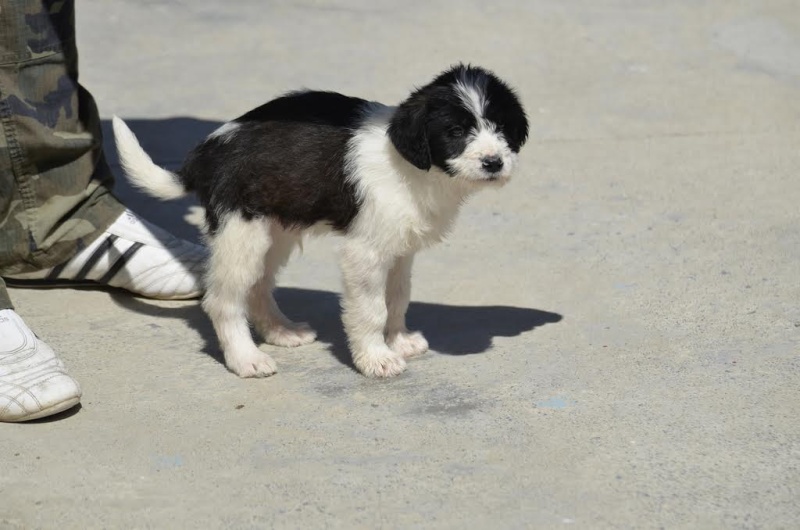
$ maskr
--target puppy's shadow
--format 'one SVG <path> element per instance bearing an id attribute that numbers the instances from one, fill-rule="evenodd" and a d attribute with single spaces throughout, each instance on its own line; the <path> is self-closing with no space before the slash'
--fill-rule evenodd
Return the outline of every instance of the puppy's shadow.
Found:
<path id="1" fill-rule="evenodd" d="M 495 337 L 513 337 L 547 324 L 560 322 L 563 318 L 560 314 L 534 309 L 505 306 L 457 306 L 420 302 L 411 302 L 407 317 L 409 328 L 424 332 L 433 351 L 449 355 L 462 355 L 483 353 L 490 348 Z M 274 295 L 283 312 L 292 320 L 308 322 L 317 332 L 317 341 L 326 345 L 329 352 L 343 364 L 353 367 L 340 317 L 339 295 L 333 292 L 295 288 L 279 288 Z M 204 342 L 203 352 L 223 363 L 223 358 L 210 322 L 200 307 L 199 303 L 176 308 L 167 308 L 156 306 L 146 301 L 119 294 L 113 297 L 118 304 L 130 310 L 158 317 L 163 316 L 183 318 L 200 336 Z"/>
<path id="2" fill-rule="evenodd" d="M 491 347 L 494 337 L 512 337 L 549 323 L 558 323 L 563 317 L 559 314 L 540 310 L 507 306 L 457 306 L 424 302 L 411 302 L 407 315 L 407 324 L 409 329 L 421 331 L 425 336 L 432 350 L 446 355 L 462 355 L 483 353 Z M 340 316 L 339 295 L 331 292 L 293 288 L 277 289 L 275 296 L 282 310 L 293 320 L 307 321 L 318 333 L 318 340 L 329 344 L 331 353 L 344 364 L 352 365 Z"/>
<path id="3" fill-rule="evenodd" d="M 109 291 L 111 298 L 117 305 L 130 311 L 146 315 L 155 318 L 177 318 L 185 321 L 188 326 L 197 332 L 203 343 L 199 353 L 206 354 L 224 365 L 224 358 L 218 344 L 216 336 L 210 321 L 200 305 L 200 300 L 189 301 L 179 307 L 164 307 L 147 299 L 136 297 L 123 290 L 113 290 Z"/>

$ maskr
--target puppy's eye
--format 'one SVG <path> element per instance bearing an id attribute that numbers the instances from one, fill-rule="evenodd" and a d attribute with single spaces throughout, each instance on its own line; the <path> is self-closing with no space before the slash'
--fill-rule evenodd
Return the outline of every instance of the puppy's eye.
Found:
<path id="1" fill-rule="evenodd" d="M 464 134 L 464 130 L 462 127 L 458 126 L 452 126 L 448 131 L 449 135 L 454 138 L 459 138 L 463 136 Z"/>

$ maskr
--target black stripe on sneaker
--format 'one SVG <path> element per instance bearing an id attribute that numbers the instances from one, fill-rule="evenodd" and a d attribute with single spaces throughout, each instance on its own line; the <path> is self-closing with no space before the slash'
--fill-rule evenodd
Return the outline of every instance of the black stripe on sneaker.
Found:
<path id="1" fill-rule="evenodd" d="M 84 280 L 92 268 L 112 246 L 113 244 L 118 238 L 116 235 L 110 234 L 105 241 L 104 240 L 85 263 L 78 273 L 73 279 L 76 280 Z"/>
<path id="2" fill-rule="evenodd" d="M 127 262 L 144 244 L 136 242 L 127 249 L 117 260 L 104 276 L 97 280 L 100 284 L 107 284 L 124 266 Z"/>
<path id="3" fill-rule="evenodd" d="M 66 267 L 70 260 L 68 260 L 63 263 L 53 268 L 48 274 L 44 280 L 55 280 L 59 278 L 59 276 L 64 269 Z"/>

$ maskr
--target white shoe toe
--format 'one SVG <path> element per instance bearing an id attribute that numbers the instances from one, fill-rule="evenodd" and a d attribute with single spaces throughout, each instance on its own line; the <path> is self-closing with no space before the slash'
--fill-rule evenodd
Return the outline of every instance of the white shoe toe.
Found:
<path id="1" fill-rule="evenodd" d="M 37 338 L 13 310 L 2 310 L 0 314 L 0 421 L 9 422 L 25 421 L 45 417 L 68 409 L 80 402 L 81 390 L 77 382 L 67 374 L 64 364 L 58 359 L 54 351 L 45 343 Z"/>

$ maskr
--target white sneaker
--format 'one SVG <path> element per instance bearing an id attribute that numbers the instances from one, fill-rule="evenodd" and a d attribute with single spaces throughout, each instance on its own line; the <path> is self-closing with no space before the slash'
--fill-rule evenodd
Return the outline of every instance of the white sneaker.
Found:
<path id="1" fill-rule="evenodd" d="M 104 285 L 121 288 L 146 297 L 161 299 L 187 299 L 200 297 L 203 291 L 202 278 L 207 252 L 205 247 L 177 238 L 164 230 L 141 219 L 132 212 L 126 211 L 95 241 L 68 261 L 54 268 L 5 277 L 9 285 L 33 287 L 85 286 Z"/>
<path id="2" fill-rule="evenodd" d="M 0 310 L 0 422 L 17 422 L 37 419 L 61 412 L 78 404 L 81 396 L 81 389 L 77 382 L 66 373 L 65 366 L 49 346 L 37 338 L 20 317 L 12 309 Z"/>

